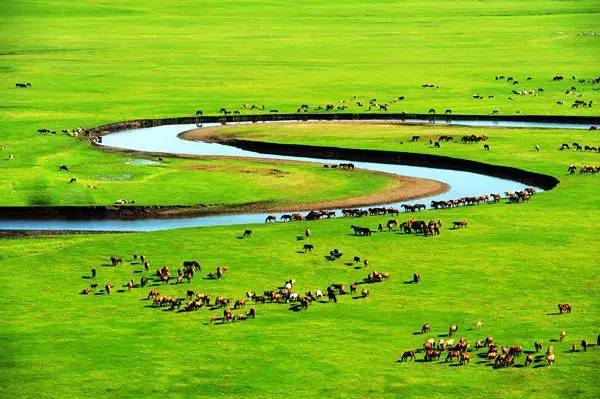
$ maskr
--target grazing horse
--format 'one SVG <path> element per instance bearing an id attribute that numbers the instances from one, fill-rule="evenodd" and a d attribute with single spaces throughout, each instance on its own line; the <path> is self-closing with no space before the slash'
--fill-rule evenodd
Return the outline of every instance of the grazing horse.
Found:
<path id="1" fill-rule="evenodd" d="M 458 228 L 467 227 L 468 223 L 467 221 L 463 220 L 461 221 L 454 221 L 453 223 L 453 227 L 454 229 Z"/>
<path id="2" fill-rule="evenodd" d="M 113 256 L 110 257 L 110 259 L 113 267 L 119 264 L 122 264 L 122 258 Z"/>
<path id="3" fill-rule="evenodd" d="M 314 245 L 312 244 L 307 244 L 309 243 L 305 244 L 304 245 L 303 247 L 305 254 L 308 250 L 308 252 L 312 252 L 313 248 L 314 250 Z"/>
<path id="4" fill-rule="evenodd" d="M 64 165 L 60 165 L 59 168 L 60 171 L 66 171 L 68 172 L 69 170 L 67 166 L 63 164 Z"/>
<path id="5" fill-rule="evenodd" d="M 458 330 L 458 326 L 454 324 L 449 327 L 448 337 L 449 336 L 453 336 Z"/>
<path id="6" fill-rule="evenodd" d="M 243 234 L 243 237 L 251 237 L 252 235 L 252 230 L 248 229 L 246 229 Z"/>
<path id="7" fill-rule="evenodd" d="M 431 324 L 429 323 L 427 323 L 423 325 L 421 330 L 421 334 L 429 333 L 431 329 Z"/>
<path id="8" fill-rule="evenodd" d="M 587 351 L 588 346 L 590 346 L 590 343 L 586 340 L 584 338 L 581 342 L 581 345 L 584 350 L 584 352 L 588 352 Z"/>
<path id="9" fill-rule="evenodd" d="M 274 215 L 268 215 L 265 220 L 265 223 L 274 222 L 276 222 L 276 216 Z"/>
<path id="10" fill-rule="evenodd" d="M 416 356 L 416 351 L 414 350 L 408 350 L 410 351 L 405 351 L 402 355 L 400 361 L 408 361 L 408 359 L 415 360 Z"/>
<path id="11" fill-rule="evenodd" d="M 526 367 L 532 364 L 534 360 L 533 356 L 531 354 L 527 354 L 526 358 L 525 359 L 525 365 Z"/>
<path id="12" fill-rule="evenodd" d="M 195 270 L 201 270 L 201 267 L 198 261 L 193 260 L 191 261 L 183 261 L 183 267 L 186 268 L 192 268 Z"/>
<path id="13" fill-rule="evenodd" d="M 453 351 L 449 351 L 447 356 L 445 360 L 445 362 L 452 361 L 455 359 L 460 359 L 460 356 L 461 352 L 452 350 Z"/>
<path id="14" fill-rule="evenodd" d="M 570 315 L 571 311 L 571 307 L 570 305 L 565 303 L 566 304 L 558 304 L 558 307 L 560 314 L 563 314 L 563 312 L 569 313 Z"/>

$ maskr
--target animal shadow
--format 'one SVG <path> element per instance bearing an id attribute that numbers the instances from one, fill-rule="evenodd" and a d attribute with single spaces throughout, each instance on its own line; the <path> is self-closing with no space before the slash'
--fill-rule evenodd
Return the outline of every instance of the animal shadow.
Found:
<path id="1" fill-rule="evenodd" d="M 413 284 L 415 283 L 414 280 L 407 280 L 409 281 L 404 281 L 404 284 Z"/>
<path id="2" fill-rule="evenodd" d="M 560 315 L 562 314 L 558 312 L 554 312 L 552 313 L 548 313 L 545 315 L 552 316 Z"/>
<path id="3" fill-rule="evenodd" d="M 82 279 L 90 279 L 93 277 L 89 276 L 83 275 L 85 276 L 81 276 Z"/>
<path id="4" fill-rule="evenodd" d="M 540 364 L 533 366 L 533 368 L 540 368 L 544 367 L 544 364 Z"/>
<path id="5" fill-rule="evenodd" d="M 305 252 L 303 251 L 296 251 L 296 253 L 301 254 L 305 254 Z"/>
<path id="6" fill-rule="evenodd" d="M 127 291 L 123 289 L 122 289 L 117 290 L 118 293 L 123 293 Z"/>
<path id="7" fill-rule="evenodd" d="M 358 266 L 354 267 L 355 270 L 359 270 L 363 268 L 364 267 Z"/>

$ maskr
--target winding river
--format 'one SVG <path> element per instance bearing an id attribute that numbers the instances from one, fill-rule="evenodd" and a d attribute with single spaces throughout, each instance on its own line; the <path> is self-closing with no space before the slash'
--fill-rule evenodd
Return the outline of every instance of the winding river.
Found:
<path id="1" fill-rule="evenodd" d="M 144 128 L 125 130 L 104 136 L 102 145 L 122 149 L 140 151 L 190 155 L 229 156 L 304 161 L 319 163 L 333 163 L 330 159 L 324 159 L 266 154 L 244 150 L 227 145 L 184 140 L 178 137 L 180 133 L 197 128 L 194 124 L 166 125 Z M 0 230 L 71 230 L 100 231 L 154 231 L 190 227 L 263 223 L 268 213 L 258 213 L 166 219 L 110 220 L 0 220 Z M 352 162 L 359 168 L 407 176 L 426 178 L 446 182 L 450 187 L 449 191 L 442 194 L 403 203 L 423 202 L 428 204 L 432 200 L 452 199 L 467 196 L 475 196 L 497 192 L 521 190 L 527 186 L 518 182 L 469 172 L 432 168 L 369 162 Z M 576 124 L 500 121 L 459 121 L 451 123 L 463 125 L 544 128 L 562 128 L 587 129 L 590 125 Z M 201 127 L 217 127 L 219 123 L 205 123 Z M 385 206 L 399 207 L 400 203 L 392 203 Z M 335 163 L 351 161 L 336 160 Z M 427 122 L 414 120 L 405 122 Z"/>

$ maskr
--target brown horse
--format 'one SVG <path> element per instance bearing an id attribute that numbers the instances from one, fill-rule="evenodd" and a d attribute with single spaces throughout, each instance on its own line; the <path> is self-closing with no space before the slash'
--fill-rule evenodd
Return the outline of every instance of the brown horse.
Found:
<path id="1" fill-rule="evenodd" d="M 564 304 L 558 304 L 558 309 L 560 314 L 562 314 L 565 312 L 570 314 L 572 309 L 570 305 L 566 303 Z"/>

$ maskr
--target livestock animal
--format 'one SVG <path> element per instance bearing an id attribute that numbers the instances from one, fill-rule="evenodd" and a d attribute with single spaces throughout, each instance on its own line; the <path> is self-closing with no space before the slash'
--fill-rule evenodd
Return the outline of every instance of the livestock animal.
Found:
<path id="1" fill-rule="evenodd" d="M 122 264 L 122 258 L 114 256 L 111 256 L 110 258 L 112 265 L 113 266 L 117 266 L 118 264 Z"/>
<path id="2" fill-rule="evenodd" d="M 449 327 L 449 329 L 448 336 L 452 336 L 457 333 L 458 329 L 458 326 L 454 324 Z"/>
<path id="3" fill-rule="evenodd" d="M 431 324 L 429 323 L 427 323 L 423 325 L 421 329 L 421 334 L 429 333 L 431 329 Z"/>
<path id="4" fill-rule="evenodd" d="M 453 223 L 453 227 L 454 229 L 458 228 L 467 227 L 468 223 L 467 221 L 463 220 L 461 221 L 454 221 Z"/>
<path id="5" fill-rule="evenodd" d="M 312 244 L 307 243 L 306 245 L 305 243 L 303 247 L 305 254 L 308 250 L 308 252 L 312 252 L 313 248 L 314 250 L 314 245 Z"/>
<path id="6" fill-rule="evenodd" d="M 562 314 L 565 312 L 570 314 L 572 309 L 570 305 L 565 303 L 566 304 L 558 304 L 558 309 L 560 314 Z"/>
<path id="7" fill-rule="evenodd" d="M 416 351 L 414 350 L 408 350 L 410 351 L 405 351 L 402 355 L 400 361 L 408 361 L 409 359 L 411 360 L 415 360 L 416 356 Z"/>

